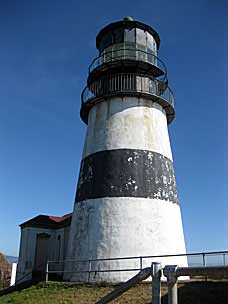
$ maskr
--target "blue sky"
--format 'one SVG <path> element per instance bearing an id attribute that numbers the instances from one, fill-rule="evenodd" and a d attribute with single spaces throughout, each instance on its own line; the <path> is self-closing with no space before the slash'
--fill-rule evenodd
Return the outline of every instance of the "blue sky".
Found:
<path id="1" fill-rule="evenodd" d="M 170 127 L 170 133 L 187 247 L 187 252 L 228 249 L 227 222 L 228 207 L 227 202 L 228 190 L 227 183 L 228 177 L 227 102 L 228 95 L 226 87 L 228 56 L 228 3 L 224 0 L 195 0 L 191 1 L 173 0 L 153 1 L 117 0 L 113 2 L 101 0 L 97 1 L 55 0 L 32 1 L 26 0 L 0 1 L 0 146 L 0 251 L 10 255 L 18 255 L 19 235 L 18 225 L 24 221 L 39 214 L 61 215 L 72 211 L 79 167 L 86 127 L 79 118 L 80 94 L 85 84 L 89 64 L 97 54 L 95 47 L 95 37 L 98 31 L 108 23 L 116 21 L 130 15 L 135 19 L 149 24 L 159 32 L 161 39 L 161 45 L 159 56 L 167 65 L 170 85 L 175 95 L 176 118 Z"/>

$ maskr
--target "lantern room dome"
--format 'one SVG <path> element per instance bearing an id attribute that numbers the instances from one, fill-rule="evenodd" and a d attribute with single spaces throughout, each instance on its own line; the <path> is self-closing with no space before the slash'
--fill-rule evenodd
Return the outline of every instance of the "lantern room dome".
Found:
<path id="1" fill-rule="evenodd" d="M 132 17 L 128 16 L 126 17 L 124 17 L 123 20 L 126 21 L 134 21 L 134 19 Z"/>

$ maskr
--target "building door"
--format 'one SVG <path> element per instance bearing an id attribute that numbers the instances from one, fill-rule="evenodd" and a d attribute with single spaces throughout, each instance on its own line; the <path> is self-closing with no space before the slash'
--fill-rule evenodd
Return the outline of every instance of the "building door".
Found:
<path id="1" fill-rule="evenodd" d="M 36 245 L 35 260 L 34 267 L 34 271 L 37 273 L 42 273 L 44 274 L 46 270 L 46 266 L 48 259 L 49 253 L 49 249 L 50 235 L 45 233 L 40 233 L 42 234 L 37 234 Z"/>

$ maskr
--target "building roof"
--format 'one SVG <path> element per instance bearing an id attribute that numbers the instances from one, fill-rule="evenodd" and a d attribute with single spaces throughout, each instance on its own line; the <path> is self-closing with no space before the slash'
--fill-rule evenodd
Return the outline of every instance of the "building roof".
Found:
<path id="1" fill-rule="evenodd" d="M 57 216 L 43 215 L 39 215 L 27 221 L 26 221 L 19 225 L 21 228 L 30 227 L 44 228 L 51 229 L 57 229 L 66 227 L 70 225 L 72 217 L 72 213 L 71 213 L 61 216 Z"/>

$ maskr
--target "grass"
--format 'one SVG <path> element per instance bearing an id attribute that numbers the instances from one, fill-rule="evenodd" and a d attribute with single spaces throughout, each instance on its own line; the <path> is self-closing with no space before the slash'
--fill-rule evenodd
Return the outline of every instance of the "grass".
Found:
<path id="1" fill-rule="evenodd" d="M 14 292 L 10 294 L 0 297 L 0 304 L 5 304 L 9 303 L 14 304 L 84 304 L 94 304 L 99 299 L 115 288 L 115 285 L 99 284 L 94 285 L 90 284 L 55 282 L 46 283 L 40 283 L 36 285 L 18 292 Z M 198 282 L 182 284 L 178 284 L 179 304 L 223 304 L 228 303 L 228 282 L 214 282 Z M 119 298 L 120 299 L 111 302 L 117 304 L 151 304 L 151 283 L 144 283 L 136 286 L 131 289 Z M 167 304 L 167 290 L 166 286 L 162 286 L 162 304 Z"/>

